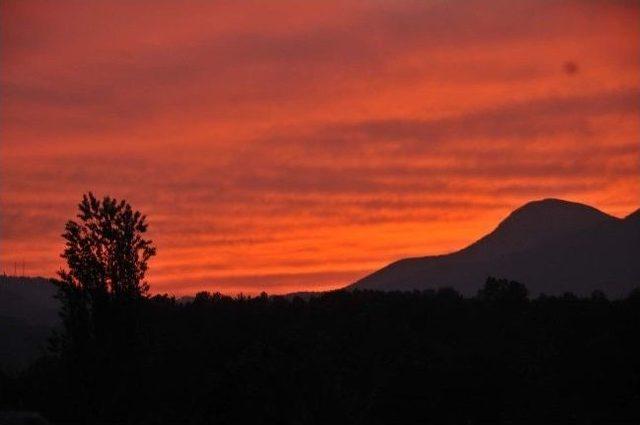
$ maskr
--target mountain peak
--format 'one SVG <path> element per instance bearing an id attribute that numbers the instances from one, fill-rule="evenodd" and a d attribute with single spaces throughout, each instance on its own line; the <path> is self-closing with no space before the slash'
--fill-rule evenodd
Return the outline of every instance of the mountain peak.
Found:
<path id="1" fill-rule="evenodd" d="M 467 294 L 474 293 L 488 276 L 498 276 L 517 280 L 529 286 L 533 293 L 558 294 L 569 291 L 585 295 L 597 288 L 615 296 L 623 296 L 640 281 L 640 266 L 637 261 L 637 253 L 640 248 L 640 209 L 623 219 L 613 217 L 587 205 L 558 199 L 543 199 L 527 203 L 515 210 L 490 233 L 462 250 L 446 255 L 404 259 L 388 265 L 353 284 L 351 288 L 391 290 L 410 290 L 451 286 Z"/>
<path id="2" fill-rule="evenodd" d="M 530 201 L 525 204 L 519 208 L 524 208 L 528 206 L 535 206 L 556 205 L 577 205 L 588 206 L 584 204 L 579 203 L 565 200 L 557 198 L 545 198 L 541 199 Z"/>
<path id="3" fill-rule="evenodd" d="M 530 226 L 531 225 L 549 230 L 560 230 L 555 227 L 582 227 L 582 223 L 590 225 L 600 221 L 610 220 L 615 218 L 593 207 L 584 204 L 553 198 L 547 198 L 542 200 L 532 201 L 527 203 L 513 211 L 506 219 L 502 221 L 498 227 L 504 226 L 508 226 L 513 224 Z"/>
<path id="4" fill-rule="evenodd" d="M 556 214 L 560 213 L 571 214 L 589 214 L 593 216 L 612 217 L 595 208 L 588 205 L 555 198 L 546 198 L 539 200 L 531 201 L 513 211 L 509 217 L 526 214 Z"/>
<path id="5" fill-rule="evenodd" d="M 488 257 L 499 256 L 506 252 L 520 251 L 554 238 L 561 238 L 578 232 L 584 229 L 604 222 L 619 220 L 588 205 L 552 198 L 547 198 L 541 200 L 531 201 L 516 209 L 498 225 L 496 229 L 486 236 L 463 250 L 466 255 Z"/>

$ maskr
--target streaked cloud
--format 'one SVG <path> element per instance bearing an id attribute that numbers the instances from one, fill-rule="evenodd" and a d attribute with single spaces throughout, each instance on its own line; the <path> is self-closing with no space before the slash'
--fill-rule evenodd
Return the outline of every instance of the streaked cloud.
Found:
<path id="1" fill-rule="evenodd" d="M 149 215 L 159 254 L 152 266 L 152 288 L 181 294 L 203 289 L 233 292 L 288 291 L 339 287 L 398 257 L 452 251 L 490 230 L 509 211 L 532 198 L 561 197 L 592 204 L 621 217 L 638 207 L 640 156 L 640 8 L 636 2 L 584 1 L 357 1 L 189 2 L 157 1 L 112 2 L 44 1 L 0 2 L 2 67 L 0 71 L 1 263 L 9 271 L 14 261 L 26 261 L 29 272 L 51 276 L 60 265 L 60 232 L 85 190 L 127 199 Z"/>

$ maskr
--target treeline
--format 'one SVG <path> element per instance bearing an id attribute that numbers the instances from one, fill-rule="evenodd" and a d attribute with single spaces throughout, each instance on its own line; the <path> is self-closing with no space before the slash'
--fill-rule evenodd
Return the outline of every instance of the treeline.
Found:
<path id="1" fill-rule="evenodd" d="M 2 376 L 2 409 L 38 411 L 54 423 L 129 424 L 403 424 L 448 423 L 453 424 L 640 423 L 640 290 L 621 300 L 608 300 L 601 292 L 585 299 L 572 296 L 527 298 L 523 285 L 491 278 L 475 298 L 464 298 L 452 289 L 420 292 L 330 292 L 309 299 L 261 296 L 251 298 L 199 293 L 192 302 L 182 303 L 164 295 L 124 301 L 114 298 L 103 305 L 101 316 L 106 319 L 81 343 L 70 344 L 54 339 L 51 353 L 17 376 Z"/>

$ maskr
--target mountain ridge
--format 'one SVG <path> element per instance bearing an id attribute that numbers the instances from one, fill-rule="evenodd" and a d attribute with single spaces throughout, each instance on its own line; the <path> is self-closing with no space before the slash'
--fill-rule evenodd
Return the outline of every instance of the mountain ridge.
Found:
<path id="1" fill-rule="evenodd" d="M 489 275 L 522 281 L 535 294 L 543 293 L 554 294 L 569 292 L 584 294 L 597 289 L 614 296 L 623 296 L 633 287 L 640 284 L 640 265 L 635 265 L 634 256 L 640 255 L 640 210 L 621 218 L 614 217 L 587 205 L 558 199 L 548 198 L 527 203 L 513 211 L 491 232 L 466 247 L 449 254 L 407 258 L 395 261 L 346 287 L 350 289 L 405 290 L 425 289 L 449 286 L 471 296 Z"/>

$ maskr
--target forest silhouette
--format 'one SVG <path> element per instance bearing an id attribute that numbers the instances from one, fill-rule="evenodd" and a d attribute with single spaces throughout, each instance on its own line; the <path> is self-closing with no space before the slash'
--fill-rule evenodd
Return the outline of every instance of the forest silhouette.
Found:
<path id="1" fill-rule="evenodd" d="M 152 241 L 146 239 L 147 219 L 126 202 L 86 194 L 80 203 L 78 217 L 65 225 L 63 258 L 68 263 L 55 282 L 61 304 L 62 326 L 51 339 L 49 351 L 22 372 L 0 374 L 0 410 L 37 411 L 53 423 L 107 424 L 445 424 L 640 423 L 640 289 L 622 299 L 610 300 L 601 291 L 584 298 L 573 295 L 530 297 L 523 283 L 490 277 L 474 297 L 464 297 L 453 288 L 406 292 L 358 290 L 340 290 L 309 296 L 226 296 L 202 291 L 186 303 L 166 295 L 150 295 L 145 277 L 149 260 L 156 253 Z"/>

